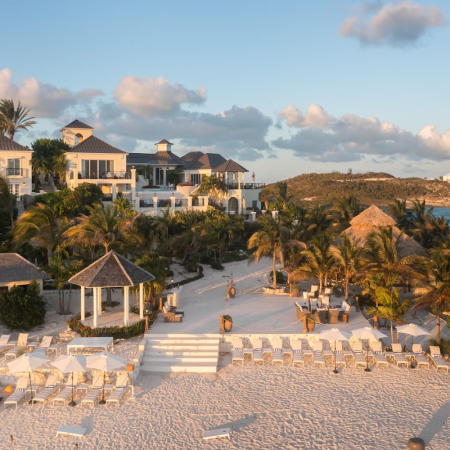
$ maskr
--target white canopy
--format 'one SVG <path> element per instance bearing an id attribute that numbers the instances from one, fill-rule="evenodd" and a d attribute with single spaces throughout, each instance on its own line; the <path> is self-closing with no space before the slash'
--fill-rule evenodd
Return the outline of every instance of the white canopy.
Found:
<path id="1" fill-rule="evenodd" d="M 357 337 L 360 339 L 378 340 L 387 336 L 379 331 L 371 327 L 363 327 L 365 328 L 361 328 L 353 330 L 352 331 L 353 336 Z"/>
<path id="2" fill-rule="evenodd" d="M 47 357 L 44 352 L 38 352 L 34 353 L 26 353 L 21 356 L 13 361 L 7 364 L 10 372 L 11 373 L 30 372 L 30 373 L 49 361 Z"/>
<path id="3" fill-rule="evenodd" d="M 60 370 L 63 374 L 67 373 L 80 372 L 85 372 L 86 364 L 86 357 L 83 355 L 75 355 L 69 354 L 71 355 L 62 355 L 57 359 L 51 363 L 53 366 Z"/>
<path id="4" fill-rule="evenodd" d="M 421 336 L 432 335 L 428 331 L 421 327 L 413 323 L 411 323 L 406 325 L 400 326 L 397 327 L 397 332 L 409 335 L 416 337 L 417 336 Z"/>
<path id="5" fill-rule="evenodd" d="M 105 352 L 92 355 L 86 357 L 87 364 L 86 367 L 90 369 L 99 370 L 104 372 L 108 372 L 125 366 L 125 361 L 120 356 Z"/>

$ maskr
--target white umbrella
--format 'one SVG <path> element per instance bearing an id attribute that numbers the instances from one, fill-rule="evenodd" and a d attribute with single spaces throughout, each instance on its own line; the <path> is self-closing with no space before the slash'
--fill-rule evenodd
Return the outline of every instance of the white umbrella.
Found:
<path id="1" fill-rule="evenodd" d="M 318 335 L 319 339 L 322 339 L 335 342 L 335 353 L 336 351 L 336 341 L 345 341 L 350 339 L 351 335 L 350 333 L 345 332 L 341 331 L 337 328 L 331 328 L 331 329 L 323 331 Z M 336 365 L 336 354 L 335 357 L 335 368 L 333 372 L 336 374 L 338 373 Z"/>
<path id="2" fill-rule="evenodd" d="M 106 352 L 102 352 L 87 357 L 87 368 L 103 371 L 104 373 L 103 386 L 102 399 L 98 404 L 105 404 L 104 392 L 106 372 L 125 366 L 125 361 L 119 356 Z"/>
<path id="3" fill-rule="evenodd" d="M 397 327 L 397 332 L 412 336 L 412 343 L 413 345 L 413 340 L 415 336 L 421 336 L 432 335 L 427 330 L 415 324 L 411 323 L 406 325 L 400 326 Z M 406 341 L 405 343 L 405 348 L 406 346 Z"/>
<path id="4" fill-rule="evenodd" d="M 13 361 L 7 364 L 10 372 L 11 373 L 29 372 L 30 387 L 31 397 L 31 403 L 33 398 L 31 376 L 31 372 L 32 372 L 43 365 L 49 361 L 47 357 L 44 352 L 37 352 L 35 353 L 26 353 L 21 356 Z"/>
<path id="5" fill-rule="evenodd" d="M 55 360 L 51 364 L 62 372 L 63 374 L 68 373 L 72 373 L 72 399 L 68 406 L 75 406 L 74 397 L 73 372 L 85 372 L 86 364 L 86 359 L 84 355 L 70 355 L 62 355 Z"/>
<path id="6" fill-rule="evenodd" d="M 388 337 L 385 334 L 371 327 L 363 327 L 365 328 L 361 328 L 353 330 L 352 331 L 353 336 L 360 338 L 358 339 L 374 340 L 378 340 L 384 337 Z M 371 372 L 368 366 L 368 343 L 366 346 L 367 353 L 366 358 L 367 364 L 366 369 L 363 369 L 367 372 Z"/>

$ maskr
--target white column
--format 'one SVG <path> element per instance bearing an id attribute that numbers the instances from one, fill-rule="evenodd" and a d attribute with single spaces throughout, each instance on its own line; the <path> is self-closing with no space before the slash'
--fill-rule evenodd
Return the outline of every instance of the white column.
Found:
<path id="1" fill-rule="evenodd" d="M 124 325 L 127 326 L 129 322 L 129 287 L 127 286 L 125 287 L 124 288 Z"/>
<path id="2" fill-rule="evenodd" d="M 117 187 L 116 183 L 112 183 L 112 200 L 114 201 L 116 198 L 116 185 Z"/>
<path id="3" fill-rule="evenodd" d="M 93 317 L 94 315 L 93 322 L 93 327 L 96 328 L 98 327 L 98 308 L 97 293 L 97 289 L 95 288 L 92 289 L 93 293 Z"/>
<path id="4" fill-rule="evenodd" d="M 240 191 L 241 187 L 241 174 L 242 173 L 238 172 L 238 188 Z"/>
<path id="5" fill-rule="evenodd" d="M 172 216 L 175 212 L 175 204 L 176 198 L 173 194 L 170 198 L 171 202 L 171 214 Z"/>
<path id="6" fill-rule="evenodd" d="M 131 199 L 133 202 L 136 196 L 136 170 L 133 165 L 133 167 L 131 170 Z"/>
<path id="7" fill-rule="evenodd" d="M 141 321 L 144 317 L 144 288 L 143 283 L 140 283 L 139 288 L 140 288 L 139 297 L 140 316 Z"/>
<path id="8" fill-rule="evenodd" d="M 101 288 L 96 288 L 99 290 L 97 291 L 98 307 L 99 315 L 103 314 L 102 313 L 102 292 Z"/>
<path id="9" fill-rule="evenodd" d="M 192 210 L 192 197 L 190 196 L 187 197 L 188 201 L 188 210 Z"/>
<path id="10" fill-rule="evenodd" d="M 153 167 L 153 177 L 152 182 L 151 184 L 156 185 L 156 169 L 157 168 Z M 149 179 L 149 183 L 150 185 L 150 180 Z"/>
<path id="11" fill-rule="evenodd" d="M 158 213 L 158 197 L 154 196 L 156 197 L 153 197 L 154 216 L 155 217 L 157 217 Z"/>
<path id="12" fill-rule="evenodd" d="M 81 319 L 82 321 L 85 320 L 85 287 L 83 286 L 81 286 Z"/>

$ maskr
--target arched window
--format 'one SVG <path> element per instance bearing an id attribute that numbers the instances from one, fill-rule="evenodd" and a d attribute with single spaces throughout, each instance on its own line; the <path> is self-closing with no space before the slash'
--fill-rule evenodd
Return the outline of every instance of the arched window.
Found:
<path id="1" fill-rule="evenodd" d="M 77 133 L 75 136 L 75 145 L 76 145 L 82 142 L 84 138 L 83 137 L 80 133 Z"/>

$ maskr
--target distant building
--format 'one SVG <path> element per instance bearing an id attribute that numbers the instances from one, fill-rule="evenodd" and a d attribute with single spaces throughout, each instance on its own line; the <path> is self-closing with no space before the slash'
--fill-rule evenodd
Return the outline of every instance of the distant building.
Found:
<path id="1" fill-rule="evenodd" d="M 445 174 L 447 175 L 442 176 L 442 181 L 445 181 L 450 182 L 450 173 Z"/>
<path id="2" fill-rule="evenodd" d="M 39 270 L 39 268 L 18 254 L 16 253 L 2 253 L 0 256 L 0 291 L 9 291 L 14 285 L 19 286 L 28 286 L 32 280 L 36 280 L 39 285 L 42 293 L 43 285 L 43 279 L 48 278 L 47 274 Z"/>

